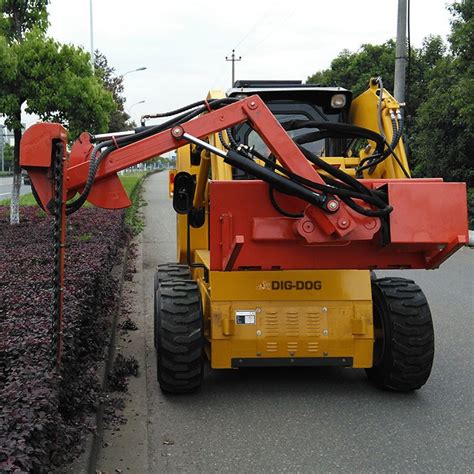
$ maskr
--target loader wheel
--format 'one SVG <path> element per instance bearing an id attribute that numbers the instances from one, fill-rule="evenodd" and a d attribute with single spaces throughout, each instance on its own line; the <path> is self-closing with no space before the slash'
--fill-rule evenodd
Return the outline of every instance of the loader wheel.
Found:
<path id="1" fill-rule="evenodd" d="M 420 288 L 413 281 L 402 278 L 382 278 L 372 281 L 374 320 L 374 330 L 375 334 L 373 367 L 366 370 L 369 380 L 380 388 L 397 391 L 410 391 L 417 390 L 425 384 L 429 377 L 432 366 L 434 354 L 434 334 L 431 313 L 425 296 Z"/>
<path id="2" fill-rule="evenodd" d="M 203 322 L 199 289 L 195 281 L 174 280 L 161 282 L 156 293 L 156 302 L 157 322 L 155 335 L 157 346 L 157 375 L 161 390 L 170 393 L 185 393 L 198 389 L 202 383 L 204 364 L 203 349 L 204 345 L 203 330 Z"/>
<path id="3" fill-rule="evenodd" d="M 188 265 L 175 263 L 159 264 L 154 276 L 154 295 L 155 299 L 154 306 L 154 343 L 155 349 L 157 346 L 157 307 L 156 300 L 157 290 L 160 283 L 165 281 L 176 280 L 191 280 L 192 278 L 190 269 Z"/>
<path id="4" fill-rule="evenodd" d="M 185 264 L 171 263 L 158 265 L 155 273 L 154 280 L 154 291 L 156 292 L 158 286 L 161 281 L 174 280 L 191 280 L 191 272 L 189 266 Z"/>

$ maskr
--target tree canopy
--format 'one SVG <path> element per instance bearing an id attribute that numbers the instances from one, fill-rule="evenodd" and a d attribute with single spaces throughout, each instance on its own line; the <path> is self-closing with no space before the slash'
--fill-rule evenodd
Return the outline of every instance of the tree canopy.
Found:
<path id="1" fill-rule="evenodd" d="M 115 74 L 115 68 L 111 67 L 108 62 L 106 56 L 98 51 L 95 51 L 95 56 L 94 60 L 95 66 L 95 73 L 101 80 L 106 90 L 107 90 L 111 93 L 116 106 L 115 110 L 111 112 L 108 128 L 108 132 L 115 132 L 129 130 L 135 126 L 134 122 L 130 122 L 130 117 L 124 110 L 125 99 L 122 95 L 124 91 L 123 76 Z"/>
<path id="2" fill-rule="evenodd" d="M 111 114 L 116 108 L 111 92 L 106 90 L 100 78 L 95 75 L 90 63 L 90 56 L 82 50 L 71 45 L 62 45 L 52 39 L 45 36 L 48 25 L 47 7 L 50 0 L 0 0 L 0 114 L 5 115 L 5 124 L 13 129 L 15 141 L 14 160 L 14 174 L 10 218 L 11 223 L 19 223 L 19 198 L 21 182 L 21 170 L 19 164 L 19 149 L 22 132 L 21 115 L 23 106 L 27 113 L 36 114 L 42 119 L 58 121 L 68 126 L 72 138 L 84 130 L 95 132 L 106 131 Z"/>
<path id="3" fill-rule="evenodd" d="M 22 42 L 8 45 L 4 39 L 0 38 L 0 110 L 6 117 L 7 126 L 18 129 L 21 125 L 19 112 L 22 105 L 26 103 L 26 113 L 36 114 L 43 120 L 56 121 L 67 125 L 73 137 L 85 129 L 95 132 L 107 131 L 110 114 L 115 108 L 111 93 L 104 89 L 100 80 L 93 74 L 89 61 L 89 55 L 82 50 L 70 45 L 62 45 L 34 30 L 26 35 Z"/>
<path id="4" fill-rule="evenodd" d="M 0 19 L 0 32 L 10 43 L 15 41 L 20 42 L 24 39 L 24 35 L 34 29 L 43 33 L 45 33 L 49 24 L 48 19 L 47 7 L 50 0 L 0 0 L 0 8 L 2 15 Z"/>
<path id="5" fill-rule="evenodd" d="M 473 187 L 474 173 L 473 169 L 474 129 L 474 74 L 473 51 L 474 45 L 473 0 L 463 0 L 452 4 L 449 8 L 452 15 L 452 29 L 447 46 L 439 36 L 427 36 L 420 48 L 411 48 L 407 84 L 406 100 L 407 136 L 406 141 L 411 149 L 411 162 L 416 176 L 440 176 L 448 180 L 463 180 Z M 381 75 L 384 80 L 384 86 L 388 91 L 393 91 L 395 44 L 392 39 L 380 45 L 363 44 L 357 52 L 343 50 L 332 62 L 328 69 L 317 72 L 308 78 L 307 82 L 323 85 L 337 85 L 352 90 L 356 96 L 366 90 L 369 78 Z"/>

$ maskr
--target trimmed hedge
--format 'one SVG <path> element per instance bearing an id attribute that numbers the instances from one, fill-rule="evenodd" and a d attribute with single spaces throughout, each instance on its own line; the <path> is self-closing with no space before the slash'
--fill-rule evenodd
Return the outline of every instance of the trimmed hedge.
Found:
<path id="1" fill-rule="evenodd" d="M 64 350 L 61 370 L 55 369 L 52 364 L 51 329 L 53 250 L 53 221 L 36 207 L 21 207 L 21 225 L 10 226 L 8 220 L 8 207 L 0 207 L 0 356 L 0 472 L 48 472 L 72 460 L 82 449 L 82 441 L 89 432 L 95 430 L 93 414 L 103 399 L 97 375 L 98 364 L 103 357 L 111 322 L 110 312 L 116 309 L 117 282 L 113 281 L 111 271 L 117 259 L 119 249 L 128 243 L 132 231 L 124 223 L 130 212 L 84 208 L 68 218 L 66 262 L 64 341 Z M 142 180 L 137 177 L 133 194 L 135 198 Z"/>

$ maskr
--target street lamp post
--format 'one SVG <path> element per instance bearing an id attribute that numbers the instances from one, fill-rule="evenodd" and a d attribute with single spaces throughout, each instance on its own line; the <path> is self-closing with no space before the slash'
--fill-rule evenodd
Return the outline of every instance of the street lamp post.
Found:
<path id="1" fill-rule="evenodd" d="M 139 67 L 139 68 L 128 71 L 123 74 L 122 77 L 123 78 L 128 74 L 135 72 L 143 71 L 147 69 L 147 67 L 143 66 L 144 67 Z"/>
<path id="2" fill-rule="evenodd" d="M 133 108 L 133 107 L 138 106 L 136 105 L 142 104 L 146 102 L 145 100 L 141 100 L 141 101 L 136 102 L 130 106 L 127 110 L 128 114 L 130 117 L 131 120 L 132 118 L 131 112 Z"/>
<path id="3" fill-rule="evenodd" d="M 133 104 L 132 104 L 128 110 L 129 114 L 130 114 L 131 111 L 134 106 L 145 103 L 146 101 L 144 100 L 142 100 L 137 102 Z"/>

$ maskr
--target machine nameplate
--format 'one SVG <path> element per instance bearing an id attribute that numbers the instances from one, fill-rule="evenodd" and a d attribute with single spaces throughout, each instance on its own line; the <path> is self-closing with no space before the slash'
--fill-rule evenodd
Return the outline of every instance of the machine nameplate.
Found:
<path id="1" fill-rule="evenodd" d="M 256 324 L 256 311 L 254 310 L 236 310 L 235 315 L 236 324 Z"/>

